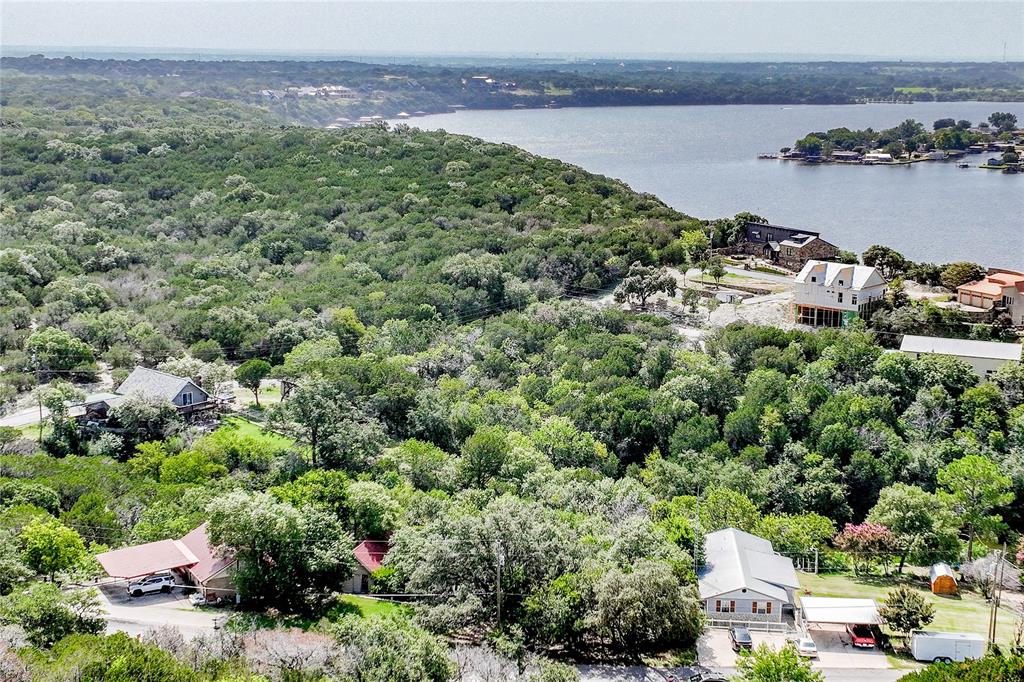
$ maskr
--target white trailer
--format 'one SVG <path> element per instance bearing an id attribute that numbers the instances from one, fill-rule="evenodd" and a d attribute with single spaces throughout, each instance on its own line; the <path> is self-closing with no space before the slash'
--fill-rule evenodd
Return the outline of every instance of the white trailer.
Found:
<path id="1" fill-rule="evenodd" d="M 960 661 L 971 659 L 978 659 L 984 656 L 986 648 L 986 640 L 983 636 L 972 633 L 962 633 L 919 631 L 913 633 L 911 639 L 911 652 L 914 658 L 919 661 L 935 662 Z"/>

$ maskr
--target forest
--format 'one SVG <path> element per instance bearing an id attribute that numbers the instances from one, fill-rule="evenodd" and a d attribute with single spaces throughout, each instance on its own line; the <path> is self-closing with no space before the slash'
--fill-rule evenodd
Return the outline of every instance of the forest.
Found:
<path id="1" fill-rule="evenodd" d="M 447 64 L 377 64 L 360 61 L 202 61 L 197 60 L 53 58 L 36 55 L 25 57 L 5 57 L 0 61 L 8 76 L 5 89 L 20 88 L 16 75 L 32 76 L 32 91 L 61 94 L 87 86 L 124 84 L 124 95 L 149 98 L 202 97 L 231 102 L 256 104 L 288 121 L 324 126 L 339 117 L 394 116 L 401 112 L 443 113 L 458 105 L 476 109 L 504 109 L 516 107 L 747 104 L 848 104 L 871 99 L 906 101 L 1024 101 L 1024 67 L 1019 63 L 836 62 L 714 62 L 574 60 L 570 61 L 496 60 L 492 63 L 454 60 Z M 260 91 L 326 84 L 344 85 L 354 91 L 354 100 L 328 100 L 310 97 L 267 100 Z M 494 83 L 475 88 L 471 81 L 484 74 Z"/>
<path id="2" fill-rule="evenodd" d="M 798 559 L 813 555 L 835 570 L 901 574 L 912 566 L 980 557 L 1004 542 L 1015 548 L 1024 525 L 1024 367 L 1011 362 L 984 381 L 960 359 L 884 352 L 915 314 L 941 329 L 929 310 L 891 301 L 886 327 L 805 332 L 739 323 L 714 331 L 699 348 L 675 331 L 670 320 L 647 311 L 595 307 L 591 299 L 642 267 L 703 261 L 712 242 L 733 238 L 748 216 L 710 221 L 686 216 L 620 182 L 504 145 L 401 125 L 322 130 L 283 124 L 262 109 L 204 98 L 151 98 L 130 80 L 83 84 L 81 92 L 31 91 L 24 75 L 5 96 L 0 139 L 0 404 L 47 407 L 43 424 L 0 430 L 0 671 L 11 680 L 336 680 L 577 679 L 576 661 L 690 661 L 705 619 L 695 586 L 704 533 L 731 526 L 769 538 L 777 551 Z M 111 548 L 180 537 L 205 522 L 212 543 L 238 560 L 234 576 L 241 600 L 224 627 L 190 640 L 165 627 L 138 637 L 105 633 L 101 602 L 89 584 L 102 573 L 94 555 Z M 132 397 L 113 408 L 114 431 L 83 430 L 68 409 L 91 387 L 118 384 L 137 364 L 197 378 L 214 394 L 234 380 L 259 390 L 262 379 L 285 380 L 296 388 L 286 400 L 263 400 L 207 429 L 185 422 L 168 403 Z M 387 542 L 387 556 L 373 576 L 374 592 L 402 597 L 383 613 L 359 613 L 339 590 L 354 568 L 353 546 L 366 539 Z M 902 273 L 915 266 L 880 246 L 864 257 Z"/>

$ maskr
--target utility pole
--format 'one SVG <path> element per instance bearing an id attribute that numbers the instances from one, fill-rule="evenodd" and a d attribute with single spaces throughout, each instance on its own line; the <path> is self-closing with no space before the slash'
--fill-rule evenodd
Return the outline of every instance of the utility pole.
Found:
<path id="1" fill-rule="evenodd" d="M 504 558 L 501 550 L 499 541 L 495 541 L 496 569 L 496 595 L 497 617 L 497 625 L 499 632 L 501 629 L 501 616 L 502 602 L 501 585 L 502 569 Z"/>
<path id="2" fill-rule="evenodd" d="M 993 570 L 993 575 L 994 581 L 992 603 L 990 612 L 989 633 L 989 648 L 995 645 L 997 626 L 998 611 L 1000 603 L 1003 580 L 1005 571 L 1004 564 L 1004 559 L 1006 551 L 1006 544 L 1004 543 L 1002 550 L 997 553 L 997 563 Z"/>

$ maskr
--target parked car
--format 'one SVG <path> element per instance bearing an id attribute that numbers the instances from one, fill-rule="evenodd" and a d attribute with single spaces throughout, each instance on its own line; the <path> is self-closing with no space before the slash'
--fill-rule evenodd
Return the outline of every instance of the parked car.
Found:
<path id="1" fill-rule="evenodd" d="M 859 648 L 874 648 L 876 645 L 876 641 L 870 626 L 861 624 L 846 625 L 846 632 L 850 637 L 853 646 Z"/>
<path id="2" fill-rule="evenodd" d="M 734 626 L 729 628 L 729 635 L 733 650 L 738 652 L 742 649 L 749 650 L 753 648 L 753 643 L 752 638 L 747 628 L 739 626 Z"/>
<path id="3" fill-rule="evenodd" d="M 175 578 L 169 573 L 151 575 L 135 581 L 129 582 L 127 588 L 127 593 L 133 597 L 138 597 L 156 592 L 170 593 L 175 585 Z"/>
<path id="4" fill-rule="evenodd" d="M 800 656 L 810 658 L 815 658 L 819 655 L 814 641 L 810 637 L 802 636 L 794 639 L 793 641 Z"/>

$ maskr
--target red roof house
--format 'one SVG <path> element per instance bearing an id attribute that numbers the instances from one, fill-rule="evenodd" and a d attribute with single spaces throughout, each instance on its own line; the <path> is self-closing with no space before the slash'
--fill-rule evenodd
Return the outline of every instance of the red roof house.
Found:
<path id="1" fill-rule="evenodd" d="M 96 558 L 109 576 L 128 580 L 164 571 L 176 571 L 208 596 L 227 597 L 233 596 L 235 592 L 229 569 L 235 564 L 235 559 L 229 555 L 222 556 L 210 545 L 205 523 L 192 531 L 179 540 L 169 539 L 124 548 L 99 554 Z"/>
<path id="2" fill-rule="evenodd" d="M 345 584 L 344 591 L 352 593 L 366 593 L 371 592 L 372 574 L 381 567 L 385 556 L 388 550 L 388 543 L 384 541 L 365 540 L 361 542 L 354 548 L 353 553 L 357 561 L 357 565 L 350 580 Z"/>

